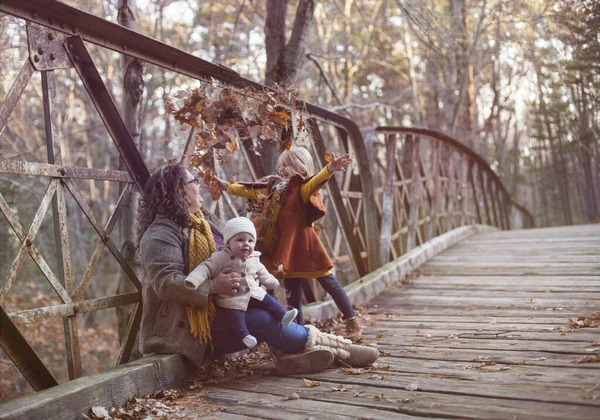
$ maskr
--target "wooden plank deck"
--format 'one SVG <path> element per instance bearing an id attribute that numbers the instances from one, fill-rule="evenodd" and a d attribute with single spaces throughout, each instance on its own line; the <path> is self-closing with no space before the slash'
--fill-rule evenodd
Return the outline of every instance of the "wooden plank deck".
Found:
<path id="1" fill-rule="evenodd" d="M 268 371 L 235 380 L 198 388 L 185 397 L 188 415 L 205 413 L 212 418 L 223 419 L 249 417 L 277 419 L 346 419 L 350 418 L 397 419 L 418 417 L 476 419 L 502 418 L 511 419 L 600 419 L 600 283 L 600 225 L 483 233 L 457 244 L 421 267 L 420 274 L 406 283 L 398 283 L 373 300 L 363 312 L 363 319 L 367 326 L 364 341 L 375 346 L 383 353 L 376 367 L 351 376 L 337 367 L 318 374 L 282 377 Z M 592 317 L 596 313 L 594 327 L 572 328 L 569 322 L 583 316 Z M 320 382 L 319 386 L 307 387 L 303 378 Z M 579 363 L 585 358 L 596 358 L 596 363 Z"/>

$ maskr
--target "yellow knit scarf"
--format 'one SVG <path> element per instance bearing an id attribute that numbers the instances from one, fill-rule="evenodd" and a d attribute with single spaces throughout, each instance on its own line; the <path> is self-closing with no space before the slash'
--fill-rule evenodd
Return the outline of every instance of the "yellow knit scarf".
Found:
<path id="1" fill-rule="evenodd" d="M 209 224 L 203 216 L 202 212 L 199 211 L 194 214 L 190 214 L 192 225 L 189 236 L 189 272 L 193 271 L 198 265 L 210 257 L 212 253 L 216 250 L 214 239 Z M 215 305 L 209 295 L 207 309 L 200 310 L 187 307 L 187 313 L 190 324 L 190 331 L 194 337 L 199 336 L 200 341 L 204 343 L 211 340 L 210 328 L 210 324 L 215 313 Z"/>

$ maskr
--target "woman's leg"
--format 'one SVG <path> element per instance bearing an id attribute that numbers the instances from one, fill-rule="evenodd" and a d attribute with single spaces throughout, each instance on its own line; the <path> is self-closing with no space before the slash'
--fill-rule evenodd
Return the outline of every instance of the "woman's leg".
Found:
<path id="1" fill-rule="evenodd" d="M 330 294 L 336 305 L 341 312 L 344 320 L 354 317 L 355 313 L 350 302 L 347 294 L 344 289 L 341 285 L 335 278 L 332 274 L 328 275 L 317 279 L 318 281 L 324 289 L 326 291 Z"/>
<path id="2" fill-rule="evenodd" d="M 288 305 L 298 310 L 298 314 L 296 320 L 299 325 L 304 325 L 304 322 L 302 310 L 302 301 L 303 279 L 299 278 L 287 278 L 284 280 L 284 284 L 286 291 L 286 298 Z"/>
<path id="3" fill-rule="evenodd" d="M 276 320 L 267 312 L 260 309 L 253 308 L 247 310 L 246 317 L 246 322 L 250 333 L 256 337 L 259 341 L 264 341 L 271 346 L 286 353 L 300 353 L 304 351 L 308 335 L 306 328 L 295 323 L 284 326 L 277 320 Z"/>
<path id="4" fill-rule="evenodd" d="M 294 323 L 287 326 L 282 326 L 280 322 L 275 319 L 266 310 L 255 308 L 249 308 L 246 312 L 246 324 L 249 331 L 259 342 L 265 341 L 270 345 L 286 353 L 300 353 L 304 351 L 308 335 L 306 328 Z M 212 346 L 214 355 L 219 355 L 236 352 L 246 348 L 245 345 L 234 337 L 232 329 L 226 317 L 225 311 L 221 308 L 217 308 L 217 312 L 211 324 Z"/>

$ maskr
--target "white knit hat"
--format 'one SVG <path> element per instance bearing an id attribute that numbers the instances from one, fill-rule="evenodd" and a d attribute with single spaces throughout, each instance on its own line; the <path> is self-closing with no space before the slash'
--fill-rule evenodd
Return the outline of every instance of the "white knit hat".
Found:
<path id="1" fill-rule="evenodd" d="M 257 235 L 255 227 L 251 220 L 245 217 L 238 217 L 229 220 L 225 225 L 223 231 L 224 239 L 224 243 L 227 244 L 232 237 L 239 233 L 248 233 L 253 236 L 255 240 Z"/>

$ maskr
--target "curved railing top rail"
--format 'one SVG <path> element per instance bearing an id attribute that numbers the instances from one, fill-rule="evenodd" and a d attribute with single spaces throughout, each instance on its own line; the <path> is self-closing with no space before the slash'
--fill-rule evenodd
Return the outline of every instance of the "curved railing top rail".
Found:
<path id="1" fill-rule="evenodd" d="M 481 166 L 500 187 L 509 199 L 511 204 L 513 205 L 526 215 L 530 220 L 534 220 L 532 214 L 522 205 L 514 201 L 498 176 L 491 168 L 487 161 L 473 150 L 457 140 L 443 133 L 431 129 L 412 127 L 404 127 L 380 126 L 375 129 L 375 133 L 385 133 L 408 134 L 422 135 L 434 138 L 448 144 L 466 154 Z"/>

